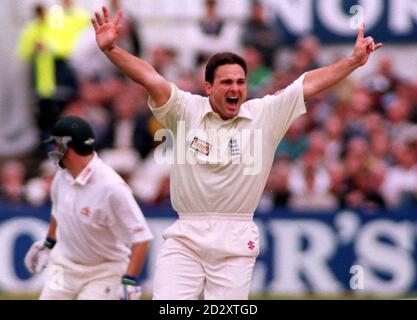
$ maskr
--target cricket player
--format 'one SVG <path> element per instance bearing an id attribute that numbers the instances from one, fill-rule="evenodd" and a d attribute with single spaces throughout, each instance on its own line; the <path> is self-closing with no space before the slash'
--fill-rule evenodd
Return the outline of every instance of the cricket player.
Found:
<path id="1" fill-rule="evenodd" d="M 364 25 L 360 29 L 352 56 L 326 67 L 307 72 L 284 90 L 265 98 L 247 101 L 247 68 L 245 60 L 233 53 L 220 53 L 213 56 L 206 65 L 205 88 L 208 98 L 179 90 L 174 84 L 166 81 L 149 63 L 126 52 L 116 45 L 121 26 L 122 11 L 111 21 L 106 6 L 101 13 L 96 12 L 92 22 L 95 29 L 98 47 L 121 71 L 145 88 L 149 94 L 149 105 L 156 118 L 175 135 L 176 141 L 174 153 L 175 161 L 171 176 L 171 202 L 179 216 L 178 220 L 163 233 L 164 242 L 158 257 L 154 279 L 154 299 L 248 299 L 251 279 L 256 258 L 259 252 L 259 234 L 253 218 L 271 168 L 276 147 L 293 121 L 306 111 L 305 101 L 336 84 L 368 61 L 370 54 L 382 46 L 369 37 L 365 37 Z M 253 158 L 248 155 L 250 149 L 254 150 Z M 252 169 L 246 166 L 252 164 Z"/>
<path id="2" fill-rule="evenodd" d="M 51 131 L 49 142 L 55 144 L 55 150 L 49 154 L 60 167 L 53 180 L 51 189 L 52 215 L 46 239 L 34 243 L 26 255 L 25 264 L 31 273 L 40 273 L 48 266 L 47 280 L 39 299 L 67 300 L 72 299 L 90 300 L 107 299 L 138 299 L 141 292 L 136 280 L 143 266 L 149 244 L 153 236 L 142 213 L 135 200 L 129 187 L 116 172 L 100 160 L 94 150 L 94 137 L 93 130 L 87 122 L 77 117 L 63 117 L 56 122 Z"/>

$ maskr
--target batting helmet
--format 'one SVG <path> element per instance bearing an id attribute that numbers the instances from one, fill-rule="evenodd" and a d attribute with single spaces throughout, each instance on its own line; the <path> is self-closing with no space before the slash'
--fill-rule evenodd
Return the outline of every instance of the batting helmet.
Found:
<path id="1" fill-rule="evenodd" d="M 91 127 L 88 122 L 81 118 L 72 116 L 67 116 L 59 119 L 54 125 L 51 130 L 51 134 L 50 138 L 45 141 L 45 143 L 55 143 L 59 146 L 57 147 L 61 147 L 65 150 L 60 150 L 64 155 L 68 147 L 74 149 L 78 154 L 83 155 L 87 155 L 94 151 L 95 143 L 95 136 L 93 131 Z"/>

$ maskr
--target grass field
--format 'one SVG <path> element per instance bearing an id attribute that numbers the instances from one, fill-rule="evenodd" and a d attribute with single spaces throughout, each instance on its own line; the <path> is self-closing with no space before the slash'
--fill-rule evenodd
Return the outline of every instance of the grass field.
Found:
<path id="1" fill-rule="evenodd" d="M 0 293 L 0 300 L 34 300 L 38 298 L 38 295 L 32 295 L 18 294 L 20 295 L 14 294 L 4 293 Z"/>

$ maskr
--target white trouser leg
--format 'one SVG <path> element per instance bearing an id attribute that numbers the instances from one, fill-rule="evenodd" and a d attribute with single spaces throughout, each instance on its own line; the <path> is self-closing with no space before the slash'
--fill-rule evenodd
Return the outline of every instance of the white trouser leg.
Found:
<path id="1" fill-rule="evenodd" d="M 256 258 L 259 252 L 259 235 L 257 227 L 252 220 L 239 220 L 227 217 L 221 217 L 194 219 L 181 219 L 164 232 L 165 242 L 158 257 L 154 281 L 154 299 L 179 299 L 183 300 L 200 298 L 203 292 L 205 299 L 248 299 L 251 279 Z"/>
<path id="2" fill-rule="evenodd" d="M 127 263 L 123 262 L 107 262 L 92 268 L 87 279 L 85 279 L 84 283 L 77 297 L 78 300 L 112 300 L 119 299 L 119 290 L 121 286 L 121 278 L 126 271 Z"/>
<path id="3" fill-rule="evenodd" d="M 164 243 L 159 254 L 154 277 L 153 300 L 195 300 L 199 299 L 203 291 L 204 281 L 204 271 L 201 262 L 196 254 L 186 246 L 173 238 L 168 238 Z"/>
<path id="4" fill-rule="evenodd" d="M 44 271 L 47 273 L 46 278 L 46 282 L 39 298 L 41 300 L 71 300 L 75 299 L 78 293 L 79 281 L 70 270 L 67 269 L 63 264 L 50 262 L 49 267 Z"/>
<path id="5" fill-rule="evenodd" d="M 206 273 L 206 281 L 204 289 L 204 300 L 248 300 L 252 276 L 255 263 L 257 257 L 226 257 L 221 264 L 207 265 L 205 269 Z"/>
<path id="6" fill-rule="evenodd" d="M 86 300 L 118 299 L 118 291 L 121 285 L 121 278 L 127 267 L 127 262 L 123 261 L 106 262 L 93 266 L 87 266 L 74 263 L 63 256 L 58 251 L 51 255 L 50 264 L 47 270 L 47 280 L 40 297 L 41 300 L 71 300 L 75 299 Z"/>

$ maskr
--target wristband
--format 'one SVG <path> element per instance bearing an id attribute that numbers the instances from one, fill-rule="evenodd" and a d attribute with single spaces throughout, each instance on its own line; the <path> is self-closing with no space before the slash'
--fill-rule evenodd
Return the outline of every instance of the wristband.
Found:
<path id="1" fill-rule="evenodd" d="M 53 239 L 49 237 L 47 237 L 44 243 L 44 247 L 49 248 L 47 249 L 52 249 L 55 245 L 56 244 L 56 240 Z"/>
<path id="2" fill-rule="evenodd" d="M 122 276 L 121 283 L 124 285 L 128 285 L 135 286 L 137 285 L 137 281 L 136 277 L 131 276 L 131 275 L 126 274 Z"/>

